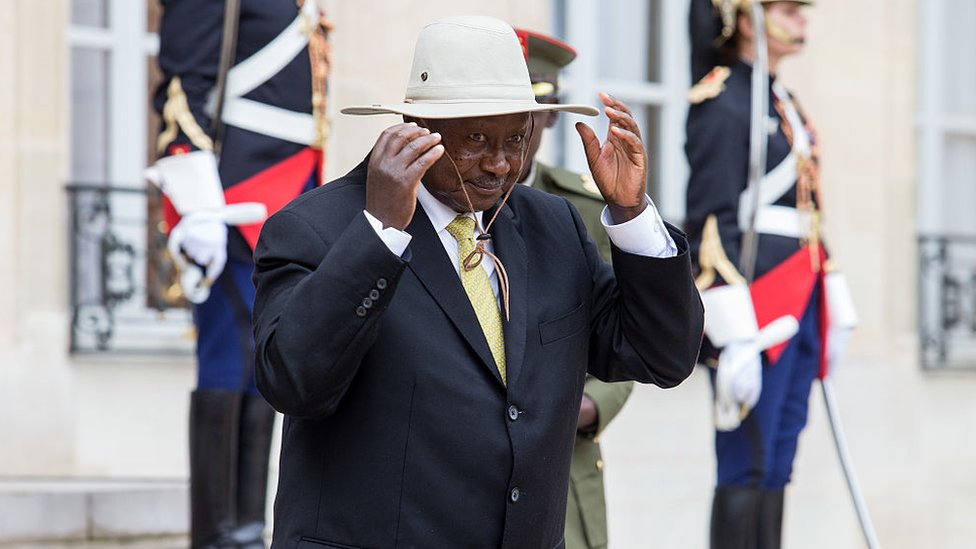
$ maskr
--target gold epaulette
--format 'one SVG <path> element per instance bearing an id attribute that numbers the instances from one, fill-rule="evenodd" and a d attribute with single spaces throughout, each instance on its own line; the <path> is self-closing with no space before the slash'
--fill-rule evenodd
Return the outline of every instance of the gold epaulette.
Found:
<path id="1" fill-rule="evenodd" d="M 166 147 L 176 139 L 180 130 L 184 133 L 194 146 L 202 150 L 213 150 L 213 142 L 211 138 L 201 127 L 191 112 L 187 97 L 182 87 L 179 76 L 173 76 L 167 89 L 167 100 L 162 111 L 162 117 L 166 129 L 157 137 L 157 150 L 160 154 L 165 151 Z"/>
<path id="2" fill-rule="evenodd" d="M 718 66 L 712 69 L 712 70 L 689 90 L 688 97 L 689 101 L 693 104 L 698 104 L 718 96 L 724 91 L 725 87 L 724 83 L 732 73 L 728 67 Z"/>
<path id="3" fill-rule="evenodd" d="M 703 227 L 698 260 L 701 274 L 695 279 L 696 287 L 701 291 L 707 289 L 715 283 L 717 274 L 728 284 L 743 284 L 747 282 L 728 258 L 722 244 L 716 216 L 712 214 L 707 217 Z"/>

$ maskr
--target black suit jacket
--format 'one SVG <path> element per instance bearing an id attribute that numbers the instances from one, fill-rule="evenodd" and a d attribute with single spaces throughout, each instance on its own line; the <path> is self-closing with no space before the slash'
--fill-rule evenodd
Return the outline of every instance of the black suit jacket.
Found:
<path id="1" fill-rule="evenodd" d="M 600 258 L 579 217 L 567 201 L 530 188 L 516 187 L 491 230 L 495 250 L 507 269 L 511 285 L 511 320 L 505 323 L 508 387 L 502 384 L 478 321 L 451 263 L 420 204 L 408 229 L 413 238 L 403 258 L 391 254 L 364 217 L 366 163 L 346 176 L 298 198 L 266 222 L 256 252 L 255 344 L 257 385 L 270 404 L 285 414 L 273 545 L 276 549 L 334 547 L 550 548 L 562 546 L 568 474 L 586 367 L 601 380 L 632 379 L 665 387 L 677 385 L 692 372 L 702 332 L 703 312 L 692 278 L 685 238 L 670 227 L 681 254 L 669 259 L 638 257 L 614 250 L 616 275 Z"/>

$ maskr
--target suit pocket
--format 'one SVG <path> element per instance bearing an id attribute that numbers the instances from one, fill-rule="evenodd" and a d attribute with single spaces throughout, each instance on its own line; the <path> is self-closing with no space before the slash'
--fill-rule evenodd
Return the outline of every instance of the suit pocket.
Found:
<path id="1" fill-rule="evenodd" d="M 315 539 L 302 536 L 296 549 L 362 549 L 357 546 L 348 545 L 344 544 Z"/>
<path id="2" fill-rule="evenodd" d="M 552 320 L 541 322 L 539 326 L 540 337 L 542 345 L 547 345 L 573 335 L 579 332 L 588 326 L 588 317 L 583 303 L 580 303 L 575 309 L 568 313 Z"/>

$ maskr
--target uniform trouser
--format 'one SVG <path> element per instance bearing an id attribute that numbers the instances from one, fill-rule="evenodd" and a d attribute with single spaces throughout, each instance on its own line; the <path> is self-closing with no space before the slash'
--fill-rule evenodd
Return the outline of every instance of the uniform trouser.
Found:
<path id="1" fill-rule="evenodd" d="M 191 481 L 191 542 L 193 547 L 263 547 L 261 536 L 264 521 L 268 463 L 274 412 L 256 391 L 253 375 L 253 343 L 250 318 L 255 293 L 251 280 L 252 262 L 231 259 L 213 287 L 207 301 L 194 307 L 194 317 L 198 332 L 197 350 L 198 368 L 197 388 L 191 399 L 190 449 Z"/>
<path id="2" fill-rule="evenodd" d="M 223 272 L 212 288 L 208 300 L 194 307 L 194 318 L 198 333 L 196 354 L 198 363 L 197 390 L 221 390 L 257 394 L 253 376 L 253 339 L 250 321 L 255 292 L 251 279 L 254 263 L 230 258 Z"/>
<path id="3" fill-rule="evenodd" d="M 800 433 L 806 424 L 810 388 L 820 366 L 819 291 L 814 291 L 802 318 L 798 332 L 790 341 L 777 363 L 763 366 L 761 396 L 756 406 L 736 430 L 716 433 L 717 483 L 713 500 L 710 533 L 711 549 L 780 549 L 784 487 L 789 482 Z"/>
<path id="4" fill-rule="evenodd" d="M 809 397 L 812 383 L 819 371 L 821 338 L 819 332 L 819 290 L 815 290 L 801 320 L 799 332 L 792 338 L 778 361 L 772 365 L 763 367 L 761 396 L 757 404 L 738 429 L 728 432 L 716 432 L 717 486 L 747 486 L 770 490 L 782 490 L 790 479 L 799 436 L 807 421 Z"/>

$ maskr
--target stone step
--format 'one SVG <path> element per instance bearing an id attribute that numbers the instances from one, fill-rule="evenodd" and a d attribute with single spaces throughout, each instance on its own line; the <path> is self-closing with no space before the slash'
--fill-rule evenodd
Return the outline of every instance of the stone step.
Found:
<path id="1" fill-rule="evenodd" d="M 132 540 L 142 538 L 165 538 L 175 536 L 185 536 L 188 531 L 188 486 L 186 481 L 162 479 L 143 479 L 7 478 L 0 477 L 0 547 L 43 547 L 55 545 L 39 545 L 45 542 L 81 542 L 97 540 Z M 169 542 L 146 546 L 167 547 L 180 547 L 180 543 Z"/>

